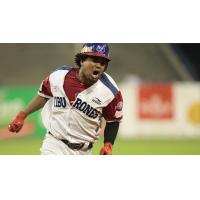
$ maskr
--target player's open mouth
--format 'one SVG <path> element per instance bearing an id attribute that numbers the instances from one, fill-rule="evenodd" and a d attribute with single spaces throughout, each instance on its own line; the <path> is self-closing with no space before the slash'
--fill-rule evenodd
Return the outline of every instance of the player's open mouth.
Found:
<path id="1" fill-rule="evenodd" d="M 94 70 L 92 74 L 93 79 L 94 78 L 98 78 L 100 74 L 100 71 L 96 70 Z"/>
<path id="2" fill-rule="evenodd" d="M 97 75 L 101 72 L 100 71 L 94 70 L 93 73 L 93 75 Z"/>

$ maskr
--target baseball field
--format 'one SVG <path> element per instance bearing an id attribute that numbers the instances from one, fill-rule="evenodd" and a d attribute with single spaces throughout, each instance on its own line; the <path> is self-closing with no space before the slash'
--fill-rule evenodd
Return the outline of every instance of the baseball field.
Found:
<path id="1" fill-rule="evenodd" d="M 118 138 L 114 146 L 113 153 L 115 155 L 200 155 L 200 138 L 190 139 L 133 139 L 123 140 Z M 40 153 L 39 149 L 43 140 L 30 137 L 19 138 L 10 140 L 4 140 L 0 141 L 0 155 L 39 155 Z M 92 152 L 93 156 L 98 154 L 100 149 L 103 144 L 102 137 L 94 147 Z"/>

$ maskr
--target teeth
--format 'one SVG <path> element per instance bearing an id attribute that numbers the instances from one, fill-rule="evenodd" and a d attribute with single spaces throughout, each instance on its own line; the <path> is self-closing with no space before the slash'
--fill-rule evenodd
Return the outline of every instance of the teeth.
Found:
<path id="1" fill-rule="evenodd" d="M 93 74 L 94 75 L 98 75 L 100 73 L 98 71 L 94 71 Z"/>
<path id="2" fill-rule="evenodd" d="M 99 77 L 100 73 L 100 71 L 96 70 L 95 69 L 92 73 L 92 77 L 95 79 L 97 79 Z"/>

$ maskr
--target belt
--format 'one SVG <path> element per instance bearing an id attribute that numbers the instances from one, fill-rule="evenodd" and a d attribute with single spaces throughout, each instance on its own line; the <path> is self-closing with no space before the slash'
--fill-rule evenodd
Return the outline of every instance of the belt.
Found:
<path id="1" fill-rule="evenodd" d="M 84 149 L 88 150 L 92 148 L 93 146 L 93 144 L 91 143 L 88 144 L 84 143 L 71 143 L 67 140 L 66 139 L 64 140 L 65 139 L 60 139 L 62 142 L 66 144 L 69 148 L 79 150 L 84 148 L 82 147 L 86 147 Z M 54 137 L 55 137 L 51 132 L 47 132 Z"/>

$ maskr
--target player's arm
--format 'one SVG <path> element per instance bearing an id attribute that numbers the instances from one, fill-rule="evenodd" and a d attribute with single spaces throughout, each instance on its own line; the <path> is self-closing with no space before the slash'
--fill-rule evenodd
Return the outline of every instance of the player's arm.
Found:
<path id="1" fill-rule="evenodd" d="M 47 99 L 38 95 L 39 96 L 36 96 L 28 106 L 24 110 L 19 112 L 13 121 L 9 124 L 8 128 L 10 132 L 16 132 L 16 133 L 20 131 L 23 126 L 24 122 L 24 121 L 28 115 L 38 110 L 44 106 L 47 101 Z"/>
<path id="2" fill-rule="evenodd" d="M 24 111 L 21 111 L 27 116 L 32 113 L 38 110 L 44 106 L 48 99 L 44 97 L 37 95 L 27 107 L 27 108 L 24 109 Z"/>
<path id="3" fill-rule="evenodd" d="M 118 131 L 119 127 L 119 123 L 121 123 L 117 121 L 115 122 L 107 122 L 105 127 L 104 134 L 104 146 L 100 151 L 100 155 L 111 155 L 112 153 L 112 148 L 114 144 Z"/>
<path id="4" fill-rule="evenodd" d="M 53 96 L 52 95 L 50 88 L 49 78 L 46 78 L 42 83 L 38 92 L 38 96 L 36 96 L 26 108 L 22 111 L 18 113 L 18 114 L 13 121 L 9 124 L 8 128 L 10 132 L 16 132 L 16 133 L 20 131 L 23 126 L 25 120 L 27 116 L 43 107 L 49 98 Z"/>
<path id="5" fill-rule="evenodd" d="M 119 123 L 121 122 L 117 121 L 115 122 L 107 122 L 105 127 L 104 134 L 104 144 L 107 143 L 112 143 L 110 144 L 114 145 L 115 139 L 116 139 L 119 128 Z"/>
<path id="6" fill-rule="evenodd" d="M 100 151 L 100 155 L 111 155 L 112 153 L 112 148 L 114 144 L 119 129 L 119 125 L 122 118 L 122 112 L 123 100 L 121 94 L 121 92 L 118 92 L 118 93 L 113 100 L 103 111 L 104 118 L 107 120 L 104 132 L 104 146 Z"/>

